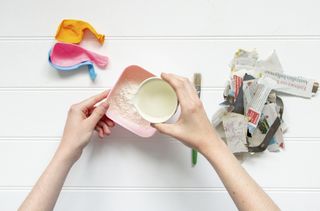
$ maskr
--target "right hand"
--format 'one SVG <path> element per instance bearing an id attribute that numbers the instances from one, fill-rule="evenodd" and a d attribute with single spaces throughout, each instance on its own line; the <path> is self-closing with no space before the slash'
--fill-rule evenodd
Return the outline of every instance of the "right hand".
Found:
<path id="1" fill-rule="evenodd" d="M 173 87 L 176 92 L 181 108 L 181 114 L 179 119 L 176 123 L 172 124 L 163 123 L 159 124 L 153 124 L 154 127 L 160 132 L 171 136 L 179 140 L 186 145 L 192 148 L 196 149 L 200 152 L 207 147 L 210 146 L 219 140 L 218 136 L 210 122 L 203 107 L 203 105 L 199 98 L 193 85 L 189 79 L 172 74 L 168 74 L 162 73 L 161 75 L 162 79 L 166 81 Z"/>
<path id="2" fill-rule="evenodd" d="M 70 108 L 65 126 L 64 131 L 60 145 L 59 150 L 63 152 L 70 157 L 75 161 L 79 159 L 84 147 L 87 146 L 91 139 L 94 130 L 97 131 L 100 138 L 103 138 L 111 133 L 110 128 L 112 128 L 115 124 L 111 119 L 107 118 L 105 114 L 109 106 L 104 100 L 108 95 L 110 91 L 105 91 L 97 95 L 91 97 L 79 103 L 75 104 Z M 102 104 L 95 105 L 100 102 Z"/>

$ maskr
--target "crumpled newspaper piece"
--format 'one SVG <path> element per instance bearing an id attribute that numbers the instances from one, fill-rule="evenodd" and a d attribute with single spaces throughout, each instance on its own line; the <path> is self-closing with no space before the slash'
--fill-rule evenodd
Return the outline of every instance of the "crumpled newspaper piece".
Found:
<path id="1" fill-rule="evenodd" d="M 242 153 L 252 153 L 261 152 L 267 149 L 272 152 L 279 152 L 281 148 L 285 147 L 283 134 L 288 129 L 283 119 L 284 104 L 280 96 L 283 93 L 297 96 L 305 98 L 309 98 L 315 95 L 319 87 L 319 83 L 312 79 L 308 79 L 301 77 L 292 76 L 285 74 L 279 59 L 275 50 L 266 60 L 260 60 L 258 54 L 255 50 L 251 51 L 247 51 L 240 49 L 235 54 L 230 64 L 231 71 L 230 80 L 227 81 L 223 94 L 224 101 L 220 104 L 221 108 L 212 116 L 212 123 L 233 153 L 237 154 Z"/>
<path id="2" fill-rule="evenodd" d="M 247 140 L 246 142 L 248 120 L 245 116 L 235 113 L 230 112 L 223 116 L 222 123 L 223 121 L 223 127 L 225 132 L 227 144 L 233 153 L 248 152 L 248 148 L 246 146 Z"/>

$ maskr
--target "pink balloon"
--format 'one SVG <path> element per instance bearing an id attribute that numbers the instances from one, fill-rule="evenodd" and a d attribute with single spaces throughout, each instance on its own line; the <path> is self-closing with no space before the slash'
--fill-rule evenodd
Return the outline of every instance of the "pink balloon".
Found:
<path id="1" fill-rule="evenodd" d="M 77 45 L 64 43 L 56 43 L 53 47 L 51 51 L 50 58 L 52 63 L 56 65 L 63 66 L 71 66 L 84 62 L 88 61 L 92 61 L 94 63 L 98 66 L 102 68 L 106 67 L 108 63 L 108 57 L 100 55 L 96 53 L 87 50 Z"/>

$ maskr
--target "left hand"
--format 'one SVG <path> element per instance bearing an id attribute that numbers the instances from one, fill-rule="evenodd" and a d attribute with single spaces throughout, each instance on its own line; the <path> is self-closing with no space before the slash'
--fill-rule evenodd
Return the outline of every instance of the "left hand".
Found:
<path id="1" fill-rule="evenodd" d="M 111 134 L 110 128 L 115 125 L 111 119 L 107 118 L 105 114 L 109 106 L 106 102 L 102 102 L 108 95 L 110 91 L 105 91 L 97 95 L 91 97 L 79 103 L 72 105 L 69 110 L 68 115 L 59 149 L 66 153 L 70 156 L 75 160 L 79 159 L 82 152 L 84 148 L 89 142 L 94 130 L 97 131 L 100 138 L 103 138 Z M 98 102 L 101 102 L 99 105 L 95 106 Z"/>

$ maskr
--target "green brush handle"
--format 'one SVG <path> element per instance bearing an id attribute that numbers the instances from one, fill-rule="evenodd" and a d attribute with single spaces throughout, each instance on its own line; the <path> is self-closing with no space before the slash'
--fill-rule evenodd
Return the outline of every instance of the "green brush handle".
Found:
<path id="1" fill-rule="evenodd" d="M 195 165 L 197 164 L 197 154 L 198 154 L 196 150 L 194 149 L 192 149 L 192 164 Z"/>
<path id="2" fill-rule="evenodd" d="M 194 73 L 193 82 L 194 85 L 196 89 L 197 93 L 197 94 L 200 100 L 201 90 L 201 73 Z M 192 163 L 194 167 L 197 163 L 197 154 L 198 154 L 197 150 L 193 149 L 192 150 Z"/>

